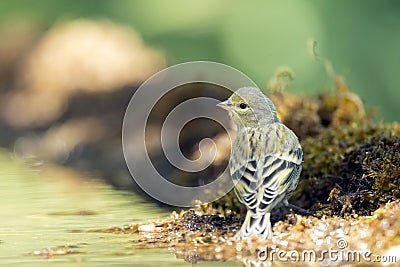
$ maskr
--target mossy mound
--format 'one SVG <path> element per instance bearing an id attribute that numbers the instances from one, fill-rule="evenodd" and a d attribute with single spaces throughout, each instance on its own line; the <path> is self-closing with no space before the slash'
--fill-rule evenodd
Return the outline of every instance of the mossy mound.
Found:
<path id="1" fill-rule="evenodd" d="M 315 137 L 326 129 L 338 129 L 344 126 L 355 124 L 359 126 L 364 126 L 373 122 L 374 114 L 373 110 L 365 108 L 359 96 L 349 91 L 348 87 L 343 77 L 338 75 L 333 77 L 334 83 L 334 92 L 328 91 L 319 93 L 315 95 L 298 95 L 286 93 L 273 87 L 269 86 L 269 96 L 277 108 L 278 115 L 282 122 L 296 133 L 300 140 L 310 137 Z M 275 79 L 279 79 L 280 73 L 277 73 Z"/>
<path id="2" fill-rule="evenodd" d="M 400 125 L 396 123 L 386 125 L 382 123 L 363 127 L 356 125 L 344 126 L 338 129 L 326 129 L 317 136 L 312 138 L 308 138 L 302 142 L 305 158 L 300 183 L 291 201 L 298 206 L 309 208 L 317 215 L 338 215 L 342 216 L 353 215 L 369 215 L 381 205 L 400 198 L 400 156 L 399 152 L 400 140 Z"/>
<path id="3" fill-rule="evenodd" d="M 381 205 L 400 198 L 400 139 L 397 135 L 392 137 L 374 140 L 368 143 L 364 143 L 360 148 L 347 154 L 343 160 L 340 175 L 343 179 L 336 184 L 329 197 L 330 205 L 336 213 L 341 209 L 339 214 L 343 215 L 347 213 L 356 213 L 360 215 L 369 215 Z"/>

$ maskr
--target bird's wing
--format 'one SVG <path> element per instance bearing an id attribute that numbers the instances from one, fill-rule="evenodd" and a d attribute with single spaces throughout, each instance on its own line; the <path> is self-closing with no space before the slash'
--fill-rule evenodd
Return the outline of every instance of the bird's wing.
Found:
<path id="1" fill-rule="evenodd" d="M 235 184 L 235 191 L 240 201 L 245 204 L 248 208 L 255 212 L 265 212 L 270 204 L 279 196 L 283 196 L 294 181 L 297 180 L 301 167 L 300 165 L 303 159 L 303 156 L 300 145 L 298 150 L 291 150 L 285 155 L 267 155 L 257 163 L 255 160 L 249 161 L 233 173 L 232 176 Z"/>
<path id="2" fill-rule="evenodd" d="M 273 203 L 276 198 L 283 198 L 293 187 L 293 183 L 297 183 L 298 176 L 301 170 L 301 164 L 296 162 L 290 160 L 290 159 L 278 157 L 271 155 L 265 158 L 265 163 L 261 175 L 262 179 L 258 189 L 258 201 L 257 212 L 263 213 L 268 209 L 272 209 L 274 206 L 268 207 Z"/>
<path id="3" fill-rule="evenodd" d="M 234 189 L 237 196 L 240 202 L 244 204 L 250 209 L 255 209 L 257 206 L 257 186 L 255 186 L 258 180 L 256 175 L 257 169 L 257 161 L 253 160 L 248 162 L 244 165 L 243 165 L 232 174 L 233 181 L 235 185 Z"/>

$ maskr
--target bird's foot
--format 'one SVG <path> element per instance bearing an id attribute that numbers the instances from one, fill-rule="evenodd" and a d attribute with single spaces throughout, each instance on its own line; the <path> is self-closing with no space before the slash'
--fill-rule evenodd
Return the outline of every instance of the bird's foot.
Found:
<path id="1" fill-rule="evenodd" d="M 288 203 L 287 204 L 285 203 L 287 207 L 291 209 L 292 211 L 301 215 L 309 216 L 313 214 L 308 210 L 302 208 L 292 204 Z"/>

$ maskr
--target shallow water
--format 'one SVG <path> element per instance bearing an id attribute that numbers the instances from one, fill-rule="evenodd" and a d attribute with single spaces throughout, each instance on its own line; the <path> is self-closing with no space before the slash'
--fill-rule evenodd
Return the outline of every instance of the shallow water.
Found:
<path id="1" fill-rule="evenodd" d="M 122 226 L 134 223 L 143 223 L 150 219 L 162 218 L 168 215 L 169 211 L 161 208 L 155 204 L 146 202 L 133 193 L 118 191 L 107 185 L 94 179 L 90 179 L 70 170 L 46 166 L 35 167 L 26 165 L 11 159 L 6 152 L 0 150 L 0 177 L 1 181 L 0 192 L 0 265 L 9 266 L 120 266 L 191 266 L 192 264 L 179 259 L 166 248 L 141 249 L 136 246 L 137 235 L 131 234 L 120 234 L 87 232 L 87 230 L 102 229 L 114 226 Z M 40 252 L 47 248 L 54 248 L 70 245 L 71 254 L 48 257 L 32 255 L 35 252 Z M 198 262 L 197 266 L 242 266 L 237 262 Z"/>

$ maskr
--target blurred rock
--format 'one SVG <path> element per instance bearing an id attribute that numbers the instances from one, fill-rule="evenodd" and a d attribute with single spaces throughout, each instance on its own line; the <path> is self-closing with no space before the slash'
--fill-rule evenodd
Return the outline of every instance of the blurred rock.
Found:
<path id="1" fill-rule="evenodd" d="M 97 142 L 106 136 L 106 125 L 102 124 L 102 120 L 92 117 L 87 117 L 89 118 L 72 119 L 62 124 L 53 126 L 44 133 L 42 135 L 22 137 L 18 138 L 15 143 L 14 148 L 15 153 L 21 157 L 25 157 L 25 155 L 35 155 L 39 157 L 43 160 L 52 161 L 56 160 L 57 162 L 62 163 L 66 161 L 69 157 L 70 153 L 74 151 L 79 145 Z"/>
<path id="2" fill-rule="evenodd" d="M 164 58 L 160 53 L 145 46 L 139 36 L 132 30 L 123 26 L 107 21 L 75 20 L 54 25 L 40 40 L 33 48 L 23 61 L 16 74 L 16 89 L 11 92 L 1 101 L 3 117 L 10 126 L 20 127 L 45 126 L 60 116 L 65 108 L 66 100 L 74 94 L 80 91 L 89 92 L 111 91 L 126 85 L 137 83 L 144 80 L 165 66 Z"/>
<path id="3" fill-rule="evenodd" d="M 157 51 L 146 46 L 139 35 L 129 28 L 104 20 L 76 20 L 56 24 L 46 32 L 41 33 L 33 22 L 12 23 L 0 31 L 0 146 L 7 147 L 14 151 L 15 155 L 28 161 L 49 162 L 67 165 L 78 169 L 91 171 L 115 184 L 132 186 L 124 161 L 121 144 L 121 129 L 125 110 L 132 95 L 140 83 L 165 66 L 164 56 Z"/>
<path id="4" fill-rule="evenodd" d="M 20 65 L 26 55 L 39 37 L 39 27 L 30 21 L 12 20 L 3 24 L 0 30 L 0 82 L 0 97 L 5 92 L 12 90 L 15 85 L 18 66 Z"/>
<path id="5" fill-rule="evenodd" d="M 14 150 L 15 155 L 30 162 L 34 160 L 66 165 L 80 170 L 89 171 L 107 179 L 111 183 L 121 186 L 131 186 L 132 182 L 126 169 L 122 152 L 121 139 L 121 132 L 124 113 L 130 99 L 136 87 L 125 87 L 113 91 L 93 92 L 78 92 L 69 98 L 65 104 L 65 109 L 58 119 L 53 121 L 45 127 L 33 127 L 21 129 L 3 125 L 5 131 L 11 133 L 11 137 L 6 141 L 0 139 L 0 144 Z"/>

